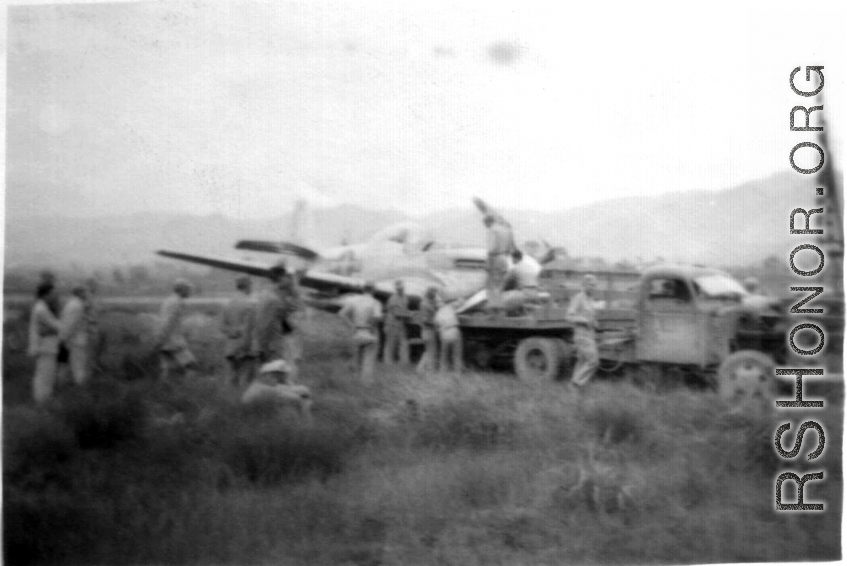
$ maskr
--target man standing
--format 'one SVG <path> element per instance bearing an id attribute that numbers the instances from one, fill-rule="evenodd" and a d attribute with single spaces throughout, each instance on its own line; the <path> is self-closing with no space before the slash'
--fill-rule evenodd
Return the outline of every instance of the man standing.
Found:
<path id="1" fill-rule="evenodd" d="M 384 326 L 385 336 L 385 343 L 383 353 L 383 362 L 391 366 L 395 361 L 395 354 L 399 347 L 399 355 L 400 363 L 406 366 L 409 362 L 409 343 L 407 331 L 407 323 L 410 317 L 409 301 L 405 293 L 403 281 L 398 279 L 395 283 L 395 292 L 389 299 L 386 305 L 385 322 Z"/>
<path id="2" fill-rule="evenodd" d="M 425 346 L 425 350 L 421 358 L 417 367 L 417 373 L 422 374 L 435 371 L 438 357 L 438 340 L 435 325 L 435 315 L 438 309 L 437 299 L 437 287 L 429 287 L 426 291 L 424 297 L 421 302 L 418 315 L 421 328 L 421 337 Z"/>
<path id="3" fill-rule="evenodd" d="M 71 297 L 62 308 L 60 320 L 63 328 L 60 333 L 60 340 L 68 350 L 68 360 L 71 374 L 74 384 L 80 386 L 85 384 L 89 375 L 89 364 L 88 360 L 89 338 L 87 298 L 87 287 L 83 285 L 78 285 L 73 288 Z"/>
<path id="4" fill-rule="evenodd" d="M 379 335 L 377 326 L 382 317 L 382 305 L 373 297 L 374 285 L 371 281 L 364 284 L 363 294 L 350 298 L 340 312 L 341 317 L 348 321 L 354 330 L 353 339 L 356 350 L 356 364 L 362 383 L 368 385 L 372 384 L 374 367 L 379 347 Z"/>
<path id="5" fill-rule="evenodd" d="M 52 283 L 42 281 L 37 287 L 35 304 L 30 317 L 28 354 L 36 359 L 35 373 L 33 379 L 33 397 L 36 403 L 42 404 L 51 397 L 55 386 L 60 340 L 59 336 L 62 326 L 56 315 L 58 308 L 58 297 Z"/>
<path id="6" fill-rule="evenodd" d="M 438 301 L 439 308 L 434 317 L 435 326 L 438 330 L 440 345 L 440 372 L 447 372 L 447 368 L 452 357 L 452 368 L 455 373 L 461 373 L 463 369 L 463 347 L 462 338 L 457 315 L 451 303 L 444 303 L 439 296 Z"/>
<path id="7" fill-rule="evenodd" d="M 88 331 L 88 376 L 99 370 L 100 359 L 105 348 L 105 335 L 101 332 L 99 324 L 100 318 L 103 311 L 102 301 L 99 298 L 99 284 L 97 279 L 92 277 L 86 280 L 86 295 L 85 304 L 86 320 Z"/>
<path id="8" fill-rule="evenodd" d="M 485 202 L 478 198 L 474 198 L 474 202 L 483 215 L 483 221 L 487 231 L 488 273 L 486 287 L 489 308 L 495 313 L 502 310 L 502 302 L 501 293 L 509 266 L 509 256 L 515 248 L 511 225 L 498 213 L 489 207 Z"/>
<path id="9" fill-rule="evenodd" d="M 299 370 L 301 366 L 303 354 L 303 343 L 302 334 L 306 316 L 306 308 L 301 296 L 300 290 L 293 273 L 287 272 L 282 278 L 279 286 L 285 306 L 285 318 L 283 322 L 283 333 L 282 342 L 284 358 L 291 367 L 290 378 L 296 381 L 299 376 Z"/>
<path id="10" fill-rule="evenodd" d="M 256 303 L 255 328 L 253 342 L 253 350 L 260 364 L 280 359 L 286 360 L 291 367 L 291 378 L 296 380 L 299 368 L 298 364 L 302 355 L 297 330 L 303 310 L 293 277 L 287 270 L 284 264 L 279 264 L 271 268 L 269 275 L 273 287 L 266 289 L 259 295 Z"/>
<path id="11" fill-rule="evenodd" d="M 593 302 L 593 298 L 596 287 L 596 278 L 592 275 L 588 274 L 583 277 L 582 291 L 572 298 L 567 310 L 567 316 L 576 326 L 574 330 L 574 342 L 577 352 L 577 362 L 573 372 L 572 383 L 577 386 L 583 386 L 590 380 L 599 364 L 599 356 L 597 348 L 595 333 L 597 326 L 595 308 Z"/>
<path id="12" fill-rule="evenodd" d="M 171 371 L 176 368 L 180 369 L 188 375 L 193 374 L 197 366 L 197 360 L 189 348 L 184 334 L 183 319 L 185 309 L 184 300 L 190 296 L 192 288 L 189 282 L 183 279 L 178 279 L 174 284 L 174 293 L 165 300 L 160 311 L 160 329 L 154 345 L 159 352 L 160 370 L 160 380 L 168 381 Z"/>
<path id="13" fill-rule="evenodd" d="M 229 372 L 227 380 L 231 385 L 239 386 L 246 385 L 252 378 L 253 363 L 251 345 L 255 312 L 255 303 L 251 295 L 252 285 L 251 279 L 247 276 L 241 276 L 236 279 L 237 295 L 230 300 L 224 308 L 221 324 L 221 330 L 226 338 L 225 353 Z"/>

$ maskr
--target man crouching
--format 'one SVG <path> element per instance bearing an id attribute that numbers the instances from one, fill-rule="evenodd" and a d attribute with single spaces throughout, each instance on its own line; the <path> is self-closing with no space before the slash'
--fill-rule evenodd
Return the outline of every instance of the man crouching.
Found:
<path id="1" fill-rule="evenodd" d="M 241 402 L 246 405 L 261 403 L 277 404 L 281 407 L 292 407 L 297 409 L 302 417 L 308 421 L 311 421 L 312 394 L 308 387 L 294 383 L 289 379 L 293 368 L 284 360 L 276 360 L 265 364 L 260 368 L 258 376 L 248 387 L 242 396 Z"/>

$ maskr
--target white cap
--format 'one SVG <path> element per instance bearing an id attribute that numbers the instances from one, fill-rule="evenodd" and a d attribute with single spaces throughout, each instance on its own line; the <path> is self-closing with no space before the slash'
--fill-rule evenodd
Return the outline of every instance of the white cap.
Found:
<path id="1" fill-rule="evenodd" d="M 259 371 L 260 375 L 268 373 L 273 373 L 277 372 L 286 373 L 290 373 L 292 367 L 284 360 L 276 360 L 263 364 Z"/>

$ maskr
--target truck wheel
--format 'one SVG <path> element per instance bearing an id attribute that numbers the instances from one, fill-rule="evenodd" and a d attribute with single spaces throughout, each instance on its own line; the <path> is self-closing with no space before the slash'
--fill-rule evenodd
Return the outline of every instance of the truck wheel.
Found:
<path id="1" fill-rule="evenodd" d="M 731 399 L 738 397 L 749 398 L 757 397 L 766 398 L 773 396 L 776 391 L 776 381 L 774 375 L 775 363 L 771 357 L 761 352 L 753 350 L 742 350 L 733 353 L 725 359 L 718 369 L 718 392 L 721 397 Z"/>
<path id="2" fill-rule="evenodd" d="M 547 381 L 554 380 L 558 376 L 561 362 L 561 350 L 555 339 L 539 338 L 526 338 L 519 343 L 514 356 L 514 364 L 517 377 L 522 381 Z"/>

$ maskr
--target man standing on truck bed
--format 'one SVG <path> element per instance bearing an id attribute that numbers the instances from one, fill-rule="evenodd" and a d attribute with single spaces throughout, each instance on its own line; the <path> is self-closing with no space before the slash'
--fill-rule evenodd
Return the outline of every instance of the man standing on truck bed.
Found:
<path id="1" fill-rule="evenodd" d="M 486 285 L 488 307 L 496 313 L 502 310 L 501 293 L 509 266 L 509 256 L 515 248 L 512 227 L 501 215 L 489 207 L 484 201 L 475 197 L 474 202 L 479 210 L 484 214 L 483 221 L 488 231 L 487 240 L 488 264 L 488 273 Z"/>
<path id="2" fill-rule="evenodd" d="M 588 274 L 583 277 L 582 291 L 572 298 L 567 310 L 567 317 L 576 325 L 574 331 L 574 342 L 577 352 L 577 362 L 573 372 L 572 383 L 580 387 L 584 385 L 591 379 L 599 364 L 599 357 L 595 334 L 597 325 L 595 308 L 593 302 L 593 297 L 596 286 L 596 279 L 592 274 Z"/>

